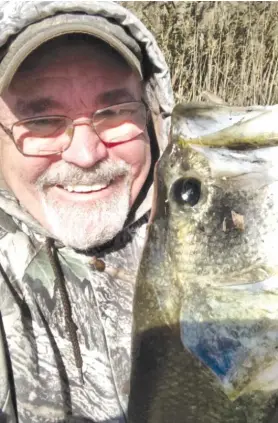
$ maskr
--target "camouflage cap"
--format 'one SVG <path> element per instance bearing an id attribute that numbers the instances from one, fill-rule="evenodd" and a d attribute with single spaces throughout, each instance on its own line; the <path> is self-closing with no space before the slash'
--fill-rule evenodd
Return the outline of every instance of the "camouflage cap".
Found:
<path id="1" fill-rule="evenodd" d="M 0 93 L 9 85 L 13 77 L 21 64 L 27 57 L 31 53 L 41 45 L 47 41 L 62 35 L 73 33 L 81 33 L 93 36 L 107 43 L 118 52 L 135 71 L 142 77 L 141 61 L 142 57 L 141 49 L 135 39 L 128 34 L 125 29 L 116 23 L 101 16 L 82 14 L 61 14 L 46 18 L 30 25 L 13 38 L 11 42 L 0 53 L 0 60 L 3 56 L 0 66 Z"/>

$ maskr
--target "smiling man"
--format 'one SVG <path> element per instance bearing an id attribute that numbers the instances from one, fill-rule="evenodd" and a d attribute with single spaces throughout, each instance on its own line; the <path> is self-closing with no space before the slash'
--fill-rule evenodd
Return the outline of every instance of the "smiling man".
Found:
<path id="1" fill-rule="evenodd" d="M 147 110 L 142 101 L 143 87 L 139 72 L 128 65 L 122 57 L 103 42 L 78 36 L 61 36 L 49 42 L 34 52 L 19 69 L 9 86 L 4 90 L 0 104 L 0 126 L 12 129 L 11 136 L 2 143 L 2 171 L 6 182 L 23 206 L 46 228 L 66 245 L 80 249 L 90 248 L 110 240 L 122 229 L 130 208 L 134 202 L 147 178 L 151 164 L 150 141 L 146 126 L 147 120 Z"/>
<path id="2" fill-rule="evenodd" d="M 151 201 L 154 163 L 167 143 L 172 96 L 168 72 L 163 57 L 152 36 L 138 19 L 119 5 L 111 2 L 52 1 L 4 2 L 0 3 L 1 12 L 0 29 L 0 123 L 1 171 L 4 184 L 0 194 L 0 421 L 31 423 L 78 422 L 125 422 L 129 388 L 130 344 L 134 282 L 142 250 Z"/>

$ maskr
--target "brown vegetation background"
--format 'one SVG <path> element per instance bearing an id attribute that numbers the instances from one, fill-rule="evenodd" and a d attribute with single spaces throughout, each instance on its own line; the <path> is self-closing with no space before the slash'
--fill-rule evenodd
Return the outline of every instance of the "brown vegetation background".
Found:
<path id="1" fill-rule="evenodd" d="M 265 104 L 273 104 L 278 103 L 278 2 L 271 1 L 253 2 L 241 1 L 237 2 L 187 1 L 166 2 L 156 1 L 143 1 L 134 2 L 129 1 L 121 3 L 135 13 L 155 36 L 160 47 L 164 53 L 172 75 L 172 83 L 177 101 L 189 101 L 200 100 L 203 91 L 209 91 L 219 96 L 229 103 L 236 105 Z"/>

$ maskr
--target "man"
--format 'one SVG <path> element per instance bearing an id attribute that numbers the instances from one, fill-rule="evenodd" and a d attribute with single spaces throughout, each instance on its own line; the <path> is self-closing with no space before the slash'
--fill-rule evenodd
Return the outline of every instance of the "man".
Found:
<path id="1" fill-rule="evenodd" d="M 4 186 L 0 195 L 0 422 L 125 422 L 129 385 L 132 300 L 136 273 L 144 241 L 146 225 L 151 202 L 153 165 L 167 143 L 172 97 L 168 71 L 161 53 L 151 35 L 139 20 L 117 3 L 93 1 L 57 1 L 2 2 L 0 28 L 0 121 L 1 167 Z"/>

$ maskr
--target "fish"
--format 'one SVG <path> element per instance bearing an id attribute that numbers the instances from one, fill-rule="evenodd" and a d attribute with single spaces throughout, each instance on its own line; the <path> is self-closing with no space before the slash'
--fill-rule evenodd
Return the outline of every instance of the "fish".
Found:
<path id="1" fill-rule="evenodd" d="M 196 103 L 175 105 L 172 115 L 172 124 L 169 144 L 156 165 L 154 199 L 144 247 L 136 281 L 133 309 L 132 356 L 128 418 L 128 423 L 277 423 L 278 373 L 278 132 L 278 106 L 258 106 L 242 107 Z"/>

